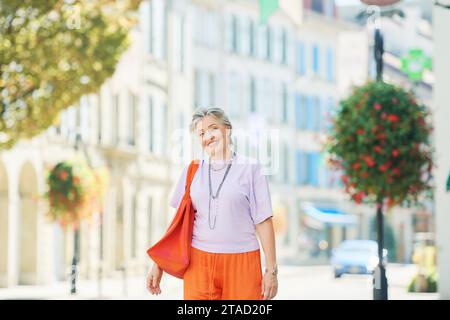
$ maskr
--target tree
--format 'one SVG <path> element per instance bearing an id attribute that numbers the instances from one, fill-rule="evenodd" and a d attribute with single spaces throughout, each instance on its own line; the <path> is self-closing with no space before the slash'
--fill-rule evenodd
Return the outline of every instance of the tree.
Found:
<path id="1" fill-rule="evenodd" d="M 341 177 L 346 192 L 355 203 L 377 204 L 377 223 L 379 266 L 382 282 L 385 278 L 383 259 L 383 207 L 391 207 L 395 205 L 404 205 L 409 206 L 419 203 L 422 193 L 431 197 L 432 179 L 431 173 L 433 164 L 432 157 L 432 148 L 430 144 L 430 133 L 432 129 L 428 120 L 429 114 L 425 106 L 419 103 L 412 92 L 407 92 L 401 88 L 381 81 L 367 83 L 360 87 L 354 87 L 352 94 L 341 102 L 334 118 L 328 139 L 326 148 L 329 153 L 331 166 L 345 173 Z M 387 298 L 387 281 L 382 287 L 382 299 Z"/>
<path id="2" fill-rule="evenodd" d="M 20 138 L 31 138 L 51 126 L 60 112 L 78 101 L 82 95 L 96 92 L 104 81 L 113 74 L 116 65 L 122 53 L 126 50 L 129 43 L 128 34 L 137 20 L 135 12 L 141 0 L 44 0 L 3 0 L 0 6 L 0 149 L 10 149 Z"/>

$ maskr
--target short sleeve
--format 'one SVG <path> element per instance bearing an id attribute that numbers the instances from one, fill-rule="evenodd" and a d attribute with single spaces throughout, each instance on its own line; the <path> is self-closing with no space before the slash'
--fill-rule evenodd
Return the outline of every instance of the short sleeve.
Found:
<path id="1" fill-rule="evenodd" d="M 253 222 L 256 225 L 273 216 L 271 197 L 268 183 L 267 176 L 261 172 L 261 167 L 260 163 L 258 163 L 252 167 L 252 179 L 250 197 L 250 211 Z"/>
<path id="2" fill-rule="evenodd" d="M 183 170 L 181 174 L 173 192 L 172 197 L 170 201 L 170 206 L 176 209 L 178 208 L 181 201 L 183 197 L 185 192 L 185 188 L 188 166 L 189 165 L 186 165 Z"/>

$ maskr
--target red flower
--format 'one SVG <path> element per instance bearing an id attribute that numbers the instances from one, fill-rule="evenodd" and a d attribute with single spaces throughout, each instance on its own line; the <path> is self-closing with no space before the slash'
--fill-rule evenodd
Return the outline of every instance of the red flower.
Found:
<path id="1" fill-rule="evenodd" d="M 373 159 L 370 155 L 367 155 L 362 157 L 363 159 L 369 167 L 373 167 L 375 165 L 375 161 Z"/>
<path id="2" fill-rule="evenodd" d="M 355 162 L 352 166 L 353 169 L 356 170 L 360 169 L 361 165 L 361 163 L 359 162 Z"/>
<path id="3" fill-rule="evenodd" d="M 399 117 L 398 116 L 394 114 L 391 114 L 387 116 L 387 120 L 391 122 L 397 122 L 399 121 Z"/>
<path id="4" fill-rule="evenodd" d="M 395 176 L 400 176 L 400 169 L 398 168 L 394 168 L 393 167 L 392 172 Z"/>
<path id="5" fill-rule="evenodd" d="M 65 171 L 61 171 L 59 175 L 59 178 L 64 181 L 66 181 L 68 177 L 68 173 Z"/>
<path id="6" fill-rule="evenodd" d="M 73 183 L 74 185 L 78 185 L 80 182 L 79 178 L 78 177 L 74 177 L 73 179 Z"/>
<path id="7" fill-rule="evenodd" d="M 371 128 L 371 132 L 374 133 L 377 131 L 377 127 L 375 126 Z"/>
<path id="8" fill-rule="evenodd" d="M 381 110 L 382 107 L 380 103 L 375 103 L 374 106 L 375 110 Z"/>
<path id="9" fill-rule="evenodd" d="M 382 172 L 384 172 L 391 167 L 392 163 L 390 161 L 384 164 L 379 166 L 379 170 Z"/>
<path id="10" fill-rule="evenodd" d="M 385 112 L 382 112 L 381 117 L 382 119 L 386 119 L 387 115 Z"/>
<path id="11" fill-rule="evenodd" d="M 363 135 L 364 133 L 364 129 L 360 128 L 359 127 L 356 131 L 356 134 L 359 135 Z"/>
<path id="12" fill-rule="evenodd" d="M 354 201 L 358 204 L 360 204 L 365 196 L 365 193 L 362 191 L 359 192 L 353 195 L 353 197 Z"/>
<path id="13" fill-rule="evenodd" d="M 398 157 L 399 156 L 399 152 L 398 149 L 393 149 L 392 152 L 392 156 L 394 157 Z"/>
<path id="14" fill-rule="evenodd" d="M 364 171 L 361 175 L 361 177 L 365 179 L 368 178 L 369 174 L 367 171 Z"/>
<path id="15" fill-rule="evenodd" d="M 384 133 L 380 133 L 376 135 L 377 138 L 381 140 L 388 138 L 386 137 L 388 136 Z"/>
<path id="16" fill-rule="evenodd" d="M 387 200 L 387 206 L 389 207 L 393 207 L 395 204 L 394 198 L 393 200 L 390 196 Z"/>
<path id="17" fill-rule="evenodd" d="M 382 151 L 382 148 L 378 145 L 377 145 L 373 147 L 374 152 L 379 153 L 383 152 Z"/>
<path id="18" fill-rule="evenodd" d="M 347 175 L 342 175 L 341 178 L 341 182 L 342 180 L 343 184 L 347 185 L 349 181 L 349 176 Z"/>

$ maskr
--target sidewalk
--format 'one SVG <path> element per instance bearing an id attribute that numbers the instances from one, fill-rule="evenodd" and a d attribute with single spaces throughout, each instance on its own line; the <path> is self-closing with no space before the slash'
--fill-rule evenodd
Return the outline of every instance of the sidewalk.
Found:
<path id="1" fill-rule="evenodd" d="M 145 276 L 128 278 L 125 286 L 123 278 L 111 279 L 103 279 L 100 291 L 98 281 L 94 280 L 78 280 L 78 292 L 75 296 L 70 295 L 70 282 L 58 282 L 52 285 L 44 286 L 18 286 L 11 288 L 0 288 L 0 299 L 56 299 L 60 300 L 85 299 L 125 299 L 148 300 L 183 300 L 183 284 L 181 280 L 165 274 L 161 283 L 162 294 L 154 296 L 147 292 L 145 285 Z M 365 275 L 345 275 L 340 279 L 334 279 L 331 267 L 327 265 L 317 266 L 293 266 L 281 265 L 279 276 L 279 290 L 275 299 L 296 300 L 314 300 L 318 299 L 329 300 L 372 300 L 372 277 Z M 389 299 L 394 300 L 434 300 L 439 298 L 438 293 L 408 293 L 406 289 L 409 282 L 415 271 L 415 266 L 411 265 L 390 264 L 388 268 Z"/>

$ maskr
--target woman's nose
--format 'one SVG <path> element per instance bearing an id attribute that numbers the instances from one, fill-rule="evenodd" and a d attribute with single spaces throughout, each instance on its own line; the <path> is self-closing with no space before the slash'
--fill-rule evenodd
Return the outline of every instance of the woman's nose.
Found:
<path id="1" fill-rule="evenodd" d="M 206 131 L 204 135 L 204 140 L 207 141 L 212 140 L 214 137 L 211 132 L 207 131 Z"/>

